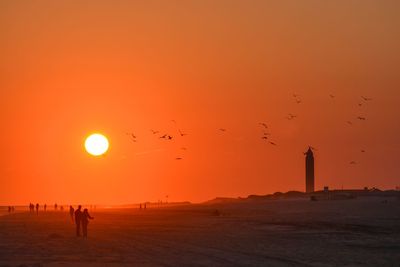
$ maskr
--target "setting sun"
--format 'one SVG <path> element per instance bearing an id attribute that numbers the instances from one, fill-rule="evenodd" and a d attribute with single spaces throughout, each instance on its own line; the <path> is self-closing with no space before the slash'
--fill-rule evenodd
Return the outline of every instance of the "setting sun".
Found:
<path id="1" fill-rule="evenodd" d="M 101 134 L 96 133 L 89 136 L 88 136 L 85 142 L 85 148 L 88 153 L 95 156 L 99 156 L 102 155 L 107 152 L 109 145 L 108 139 L 103 135 Z"/>

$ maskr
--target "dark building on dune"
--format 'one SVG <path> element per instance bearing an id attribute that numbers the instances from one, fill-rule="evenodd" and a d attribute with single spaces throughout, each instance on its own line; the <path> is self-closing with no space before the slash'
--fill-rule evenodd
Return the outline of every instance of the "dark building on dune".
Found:
<path id="1" fill-rule="evenodd" d="M 310 193 L 314 192 L 314 184 L 315 180 L 314 169 L 314 156 L 311 147 L 309 147 L 308 151 L 305 153 L 306 157 L 306 193 Z"/>

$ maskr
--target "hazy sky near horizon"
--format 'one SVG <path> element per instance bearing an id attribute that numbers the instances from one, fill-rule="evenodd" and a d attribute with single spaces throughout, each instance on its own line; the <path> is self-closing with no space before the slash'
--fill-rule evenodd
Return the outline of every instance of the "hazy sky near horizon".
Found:
<path id="1" fill-rule="evenodd" d="M 2 0 L 0 4 L 0 148 L 0 204 L 51 203 L 127 203 L 163 200 L 169 195 L 171 201 L 201 201 L 220 196 L 243 196 L 293 190 L 303 191 L 305 186 L 304 153 L 308 145 L 316 146 L 316 189 L 328 185 L 332 188 L 360 188 L 367 186 L 388 189 L 400 185 L 400 126 L 399 121 L 400 105 L 400 1 L 300 1 L 296 0 L 258 1 L 35 1 Z M 110 139 L 110 150 L 104 157 L 96 158 L 87 154 L 83 147 L 84 138 L 91 132 L 101 132 Z M 262 139 L 263 131 L 259 121 L 268 124 L 274 146 Z M 150 129 L 173 135 L 173 141 L 164 141 L 151 133 Z M 135 132 L 138 142 L 132 142 L 126 132 Z M 180 138 L 177 127 L 189 135 Z M 301 103 L 297 104 L 292 94 L 298 94 Z M 297 115 L 293 120 L 286 119 L 289 113 Z M 361 96 L 374 99 L 365 102 Z M 365 121 L 358 120 L 357 116 L 366 117 Z"/>

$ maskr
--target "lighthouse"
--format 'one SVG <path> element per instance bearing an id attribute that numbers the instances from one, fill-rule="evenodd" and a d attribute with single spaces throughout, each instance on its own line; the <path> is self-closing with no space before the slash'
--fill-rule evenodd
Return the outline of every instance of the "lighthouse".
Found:
<path id="1" fill-rule="evenodd" d="M 306 193 L 310 193 L 314 192 L 314 182 L 315 178 L 314 173 L 314 157 L 312 149 L 309 147 L 308 151 L 305 153 L 306 157 Z"/>

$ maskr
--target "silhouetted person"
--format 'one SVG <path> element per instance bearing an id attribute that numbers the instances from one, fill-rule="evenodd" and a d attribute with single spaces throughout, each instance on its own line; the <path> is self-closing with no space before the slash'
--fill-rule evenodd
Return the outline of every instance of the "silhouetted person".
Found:
<path id="1" fill-rule="evenodd" d="M 82 216 L 81 207 L 81 205 L 79 205 L 77 210 L 76 210 L 74 214 L 75 216 L 76 231 L 76 235 L 79 236 L 80 236 L 80 228 Z"/>
<path id="2" fill-rule="evenodd" d="M 12 209 L 12 207 L 10 206 L 8 206 L 8 212 L 11 213 Z"/>
<path id="3" fill-rule="evenodd" d="M 57 206 L 57 202 L 54 206 L 54 209 L 57 210 L 58 204 Z"/>
<path id="4" fill-rule="evenodd" d="M 74 220 L 74 209 L 71 205 L 69 209 L 70 216 L 72 221 Z"/>
<path id="5" fill-rule="evenodd" d="M 44 203 L 44 211 L 46 211 L 47 207 L 46 203 L 45 205 Z"/>
<path id="6" fill-rule="evenodd" d="M 60 206 L 60 210 L 63 211 L 64 210 L 63 206 Z"/>
<path id="7" fill-rule="evenodd" d="M 39 204 L 37 202 L 36 207 L 36 212 L 38 215 L 39 208 Z"/>
<path id="8" fill-rule="evenodd" d="M 91 217 L 88 212 L 88 209 L 84 209 L 83 213 L 81 215 L 81 220 L 83 233 L 83 237 L 87 237 L 87 228 L 89 221 L 89 219 L 94 219 L 94 217 Z"/>

